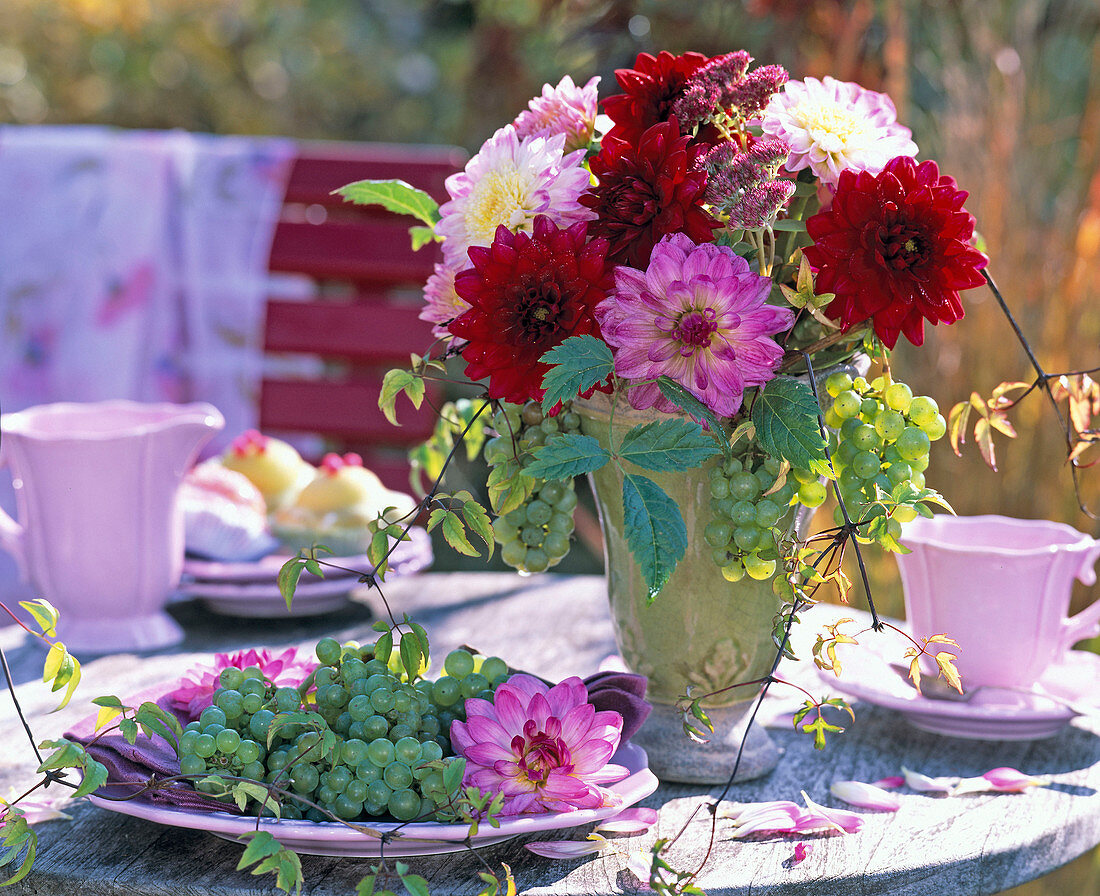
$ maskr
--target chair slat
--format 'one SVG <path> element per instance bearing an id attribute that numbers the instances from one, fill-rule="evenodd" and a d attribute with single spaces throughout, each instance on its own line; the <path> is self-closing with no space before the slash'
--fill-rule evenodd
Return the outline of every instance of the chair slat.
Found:
<path id="1" fill-rule="evenodd" d="M 270 299 L 267 304 L 267 315 L 265 347 L 267 351 L 315 354 L 366 364 L 391 365 L 407 363 L 411 353 L 422 353 L 432 340 L 431 324 L 419 319 L 417 307 L 396 305 L 377 298 L 347 302 L 294 301 Z"/>

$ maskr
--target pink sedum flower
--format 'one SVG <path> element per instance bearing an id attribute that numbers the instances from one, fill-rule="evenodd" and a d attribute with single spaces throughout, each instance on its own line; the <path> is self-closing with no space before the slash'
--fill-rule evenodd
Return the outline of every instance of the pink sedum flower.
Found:
<path id="1" fill-rule="evenodd" d="M 587 147 L 593 137 L 598 108 L 598 92 L 599 76 L 592 77 L 583 87 L 578 87 L 569 75 L 565 75 L 555 88 L 545 84 L 540 95 L 529 102 L 529 108 L 521 113 L 513 123 L 520 138 L 533 137 L 548 137 L 560 134 L 565 134 L 564 151 L 568 152 Z"/>
<path id="2" fill-rule="evenodd" d="M 472 697 L 465 702 L 467 720 L 452 723 L 449 735 L 456 752 L 467 760 L 464 784 L 504 796 L 502 815 L 534 814 L 615 805 L 619 798 L 602 786 L 627 778 L 628 770 L 608 762 L 619 746 L 622 718 L 616 711 L 597 712 L 589 702 L 585 684 L 576 676 L 550 687 L 531 675 L 515 674 L 497 688 L 493 701 Z"/>
<path id="3" fill-rule="evenodd" d="M 791 326 L 794 312 L 766 304 L 772 281 L 751 271 L 748 263 L 729 248 L 707 243 L 697 245 L 684 234 L 671 234 L 656 244 L 646 271 L 622 266 L 615 271 L 615 289 L 595 310 L 604 338 L 615 351 L 615 373 L 629 380 L 642 380 L 666 375 L 681 384 L 718 415 L 730 416 L 740 409 L 745 388 L 762 385 L 773 378 L 784 351 L 771 337 Z M 666 413 L 675 413 L 676 407 L 662 396 L 655 382 L 632 387 L 627 396 L 635 409 L 654 407 Z"/>
<path id="4" fill-rule="evenodd" d="M 265 649 L 257 650 L 251 649 L 233 654 L 216 654 L 213 667 L 199 666 L 190 670 L 184 675 L 176 689 L 168 695 L 174 710 L 187 713 L 191 720 L 197 719 L 203 709 L 211 705 L 214 692 L 219 686 L 219 677 L 222 670 L 229 667 L 244 668 L 256 666 L 278 686 L 299 686 L 319 665 L 309 656 L 299 656 L 295 648 L 291 647 L 278 654 Z"/>
<path id="5" fill-rule="evenodd" d="M 447 325 L 471 307 L 469 303 L 455 292 L 455 276 L 457 271 L 454 267 L 437 263 L 434 267 L 434 272 L 428 279 L 424 288 L 424 296 L 425 304 L 419 315 L 420 319 L 433 323 L 432 333 L 435 338 L 444 338 L 450 335 Z"/>
<path id="6" fill-rule="evenodd" d="M 444 239 L 443 250 L 445 263 L 457 269 L 468 267 L 467 249 L 472 246 L 489 246 L 493 242 L 498 226 L 502 225 L 512 232 L 532 232 L 536 215 L 548 215 L 561 229 L 596 216 L 576 200 L 590 185 L 590 175 L 582 165 L 585 153 L 581 149 L 563 156 L 566 135 L 520 138 L 514 126 L 509 125 L 498 130 L 466 165 L 465 170 L 447 178 L 445 185 L 451 199 L 440 207 L 440 219 L 434 230 Z"/>
<path id="7" fill-rule="evenodd" d="M 873 174 L 879 173 L 890 159 L 899 156 L 915 156 L 918 148 L 911 138 L 911 130 L 897 123 L 895 106 L 887 95 L 868 90 L 855 83 L 842 81 L 826 76 L 822 81 L 812 78 L 788 82 L 784 90 L 771 98 L 763 114 L 762 128 L 766 136 L 785 141 L 791 149 L 785 166 L 792 173 L 808 167 L 824 184 L 835 185 L 844 169 L 865 170 Z"/>

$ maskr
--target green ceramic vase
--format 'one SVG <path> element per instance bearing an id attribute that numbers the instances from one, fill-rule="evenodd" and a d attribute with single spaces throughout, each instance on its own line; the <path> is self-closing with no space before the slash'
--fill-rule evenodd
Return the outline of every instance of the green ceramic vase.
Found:
<path id="1" fill-rule="evenodd" d="M 590 475 L 603 531 L 609 602 L 618 646 L 626 667 L 649 678 L 647 695 L 655 710 L 635 740 L 649 752 L 650 766 L 661 779 L 697 783 L 723 783 L 728 779 L 744 734 L 745 717 L 759 688 L 750 686 L 730 690 L 706 706 L 716 730 L 707 745 L 696 745 L 683 734 L 682 716 L 674 704 L 690 685 L 698 692 L 711 692 L 768 675 L 777 653 L 771 635 L 782 600 L 773 593 L 771 582 L 745 578 L 733 584 L 725 579 L 713 559 L 702 533 L 711 518 L 708 472 L 722 460 L 718 457 L 687 473 L 655 473 L 626 464 L 627 471 L 650 477 L 679 505 L 687 528 L 687 550 L 663 590 L 650 605 L 647 587 L 623 534 L 622 473 L 616 464 L 609 464 Z M 754 724 L 741 759 L 737 780 L 751 779 L 772 770 L 779 755 L 763 727 Z M 592 399 L 573 403 L 582 420 L 582 431 L 608 448 L 610 401 L 598 392 Z M 637 411 L 621 400 L 615 407 L 613 439 L 616 446 L 633 426 L 669 416 L 653 410 Z"/>

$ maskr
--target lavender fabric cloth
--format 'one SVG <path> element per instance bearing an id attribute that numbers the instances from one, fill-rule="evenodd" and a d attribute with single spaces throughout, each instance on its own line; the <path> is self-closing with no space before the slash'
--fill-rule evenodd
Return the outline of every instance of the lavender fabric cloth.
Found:
<path id="1" fill-rule="evenodd" d="M 94 716 L 83 720 L 64 736 L 85 746 L 89 754 L 108 769 L 108 784 L 98 790 L 97 795 L 112 799 L 130 797 L 152 777 L 165 778 L 179 774 L 179 762 L 172 747 L 159 737 L 150 738 L 141 732 L 133 745 L 117 732 L 95 738 Z M 613 710 L 623 715 L 623 730 L 621 741 L 625 743 L 640 727 L 652 708 L 644 699 L 647 683 L 645 676 L 618 672 L 600 672 L 584 680 L 592 704 L 598 711 Z M 174 784 L 145 791 L 135 798 L 161 805 L 201 811 L 223 811 L 241 815 L 235 804 L 219 802 L 183 784 Z M 144 691 L 128 699 L 127 703 L 135 707 L 149 700 L 176 716 L 183 726 L 187 721 L 186 716 L 174 710 L 162 687 Z"/>

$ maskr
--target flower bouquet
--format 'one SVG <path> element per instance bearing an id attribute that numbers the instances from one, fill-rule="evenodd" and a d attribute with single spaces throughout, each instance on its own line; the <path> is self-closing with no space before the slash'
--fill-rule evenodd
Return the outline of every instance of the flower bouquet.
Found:
<path id="1" fill-rule="evenodd" d="M 701 706 L 739 702 L 735 687 L 762 681 L 796 611 L 825 583 L 847 588 L 838 557 L 850 539 L 898 551 L 902 524 L 944 500 L 924 483 L 930 445 L 948 425 L 932 398 L 917 395 L 892 372 L 889 354 L 901 337 L 922 345 L 925 324 L 952 323 L 964 316 L 959 291 L 983 284 L 986 258 L 974 245 L 974 218 L 962 207 L 967 195 L 931 161 L 916 162 L 917 147 L 886 95 L 830 78 L 793 81 L 780 65 L 753 67 L 748 52 L 711 57 L 696 53 L 639 55 L 633 68 L 616 72 L 620 92 L 598 101 L 598 77 L 579 87 L 567 76 L 486 141 L 463 171 L 448 178 L 443 205 L 400 182 L 363 181 L 339 191 L 348 199 L 418 215 L 413 241 L 442 243 L 442 259 L 426 286 L 423 313 L 439 340 L 407 370 L 390 371 L 379 402 L 392 419 L 398 394 L 420 403 L 426 377 L 441 376 L 449 358 L 461 358 L 467 379 L 483 384 L 482 403 L 463 401 L 444 407 L 434 440 L 413 456 L 433 483 L 423 504 L 453 547 L 472 555 L 471 531 L 522 573 L 553 567 L 570 549 L 577 475 L 591 476 L 603 524 L 612 608 L 626 665 L 650 677 L 652 699 L 670 704 L 687 692 L 692 715 L 709 725 Z M 488 462 L 488 511 L 469 492 L 442 494 L 438 479 L 460 437 Z M 823 504 L 832 490 L 836 528 L 807 540 L 804 514 Z M 713 601 L 689 611 L 706 623 L 687 629 L 681 617 L 705 593 Z M 663 645 L 638 634 L 648 622 L 664 635 Z"/>

